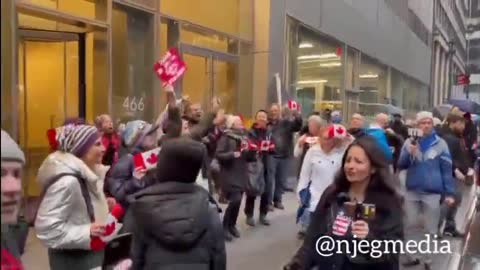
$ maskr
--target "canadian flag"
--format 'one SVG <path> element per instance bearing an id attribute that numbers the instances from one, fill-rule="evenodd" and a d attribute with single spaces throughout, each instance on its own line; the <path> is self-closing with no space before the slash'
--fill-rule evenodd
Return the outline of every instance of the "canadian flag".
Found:
<path id="1" fill-rule="evenodd" d="M 258 151 L 258 146 L 250 140 L 242 140 L 241 145 L 241 152 L 246 151 Z"/>
<path id="2" fill-rule="evenodd" d="M 300 111 L 300 104 L 294 100 L 289 100 L 287 105 L 290 110 L 293 110 Z"/>
<path id="3" fill-rule="evenodd" d="M 274 150 L 275 148 L 275 146 L 271 140 L 262 140 L 260 144 L 260 151 L 265 152 L 269 152 Z"/>
<path id="4" fill-rule="evenodd" d="M 107 218 L 105 232 L 104 236 L 96 236 L 91 238 L 90 246 L 92 250 L 97 251 L 104 249 L 109 242 L 117 235 L 119 231 L 122 227 L 122 225 L 119 221 L 125 212 L 123 208 L 120 204 L 116 204 L 112 209 L 110 213 Z"/>
<path id="5" fill-rule="evenodd" d="M 157 165 L 158 157 L 159 151 L 160 153 L 161 147 L 148 151 L 137 154 L 133 157 L 134 161 L 134 164 L 135 168 L 139 168 L 149 170 L 155 169 Z"/>
<path id="6" fill-rule="evenodd" d="M 348 137 L 349 137 L 349 135 L 345 127 L 341 125 L 337 124 L 333 124 L 328 127 L 328 137 L 331 138 L 344 139 Z"/>

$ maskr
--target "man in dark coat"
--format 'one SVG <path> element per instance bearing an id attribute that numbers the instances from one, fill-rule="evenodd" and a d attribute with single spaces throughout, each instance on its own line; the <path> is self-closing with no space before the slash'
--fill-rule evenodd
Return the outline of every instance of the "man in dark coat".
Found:
<path id="1" fill-rule="evenodd" d="M 132 203 L 132 211 L 137 224 L 134 234 L 133 259 L 133 269 L 139 270 L 144 269 L 175 269 L 180 270 L 201 269 L 226 270 L 226 256 L 224 236 L 217 206 L 211 203 L 208 192 L 201 187 L 195 184 L 195 180 L 202 166 L 205 155 L 205 148 L 201 143 L 185 138 L 175 138 L 164 142 L 159 157 L 157 168 L 156 183 L 136 194 Z"/>
<path id="2" fill-rule="evenodd" d="M 268 160 L 268 166 L 267 164 L 269 182 L 272 186 L 270 195 L 276 209 L 284 209 L 282 201 L 283 192 L 287 187 L 288 171 L 293 153 L 294 144 L 293 139 L 293 134 L 302 128 L 303 121 L 299 112 L 295 110 L 291 112 L 292 116 L 282 116 L 281 106 L 277 104 L 272 104 L 270 111 L 270 121 L 268 128 L 271 133 L 271 139 L 275 146 L 275 150 Z"/>
<path id="3" fill-rule="evenodd" d="M 402 115 L 400 114 L 393 114 L 393 120 L 390 125 L 390 127 L 396 134 L 401 136 L 403 140 L 406 140 L 408 137 L 408 129 L 404 123 L 402 121 Z"/>
<path id="4" fill-rule="evenodd" d="M 473 173 L 473 169 L 470 168 L 474 165 L 470 161 L 467 150 L 463 141 L 463 134 L 465 127 L 465 118 L 458 114 L 449 114 L 447 117 L 446 125 L 441 128 L 440 133 L 442 138 L 447 142 L 452 159 L 454 176 L 455 180 L 455 203 L 450 206 L 443 206 L 447 208 L 446 223 L 444 233 L 456 237 L 463 237 L 463 234 L 458 231 L 456 227 L 455 217 L 459 206 L 462 200 L 462 183 L 470 172 Z"/>

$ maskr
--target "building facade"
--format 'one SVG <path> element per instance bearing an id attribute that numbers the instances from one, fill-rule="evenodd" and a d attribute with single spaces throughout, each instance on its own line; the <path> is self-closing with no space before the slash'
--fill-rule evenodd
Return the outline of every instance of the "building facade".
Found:
<path id="1" fill-rule="evenodd" d="M 206 0 L 200 1 L 178 0 L 8 0 L 1 2 L 2 45 L 1 50 L 1 82 L 2 128 L 8 131 L 19 143 L 26 152 L 29 167 L 26 191 L 27 196 L 36 196 L 40 192 L 34 181 L 36 171 L 48 152 L 47 129 L 61 125 L 66 118 L 81 117 L 92 123 L 95 117 L 107 112 L 117 120 L 138 119 L 153 121 L 166 104 L 159 81 L 153 71 L 153 64 L 172 47 L 177 47 L 189 68 L 183 79 L 176 85 L 177 95 L 188 95 L 192 101 L 207 104 L 213 96 L 219 96 L 228 112 L 239 112 L 247 115 L 251 113 L 253 61 L 253 0 Z"/>
<path id="2" fill-rule="evenodd" d="M 470 75 L 470 84 L 464 92 L 465 98 L 467 98 L 467 92 L 468 94 L 468 98 L 480 103 L 480 0 L 471 0 L 470 9 L 468 16 L 467 31 L 467 70 Z"/>
<path id="3" fill-rule="evenodd" d="M 255 90 L 268 86 L 268 101 L 278 100 L 274 76 L 278 73 L 282 80 L 282 99 L 297 98 L 301 103 L 305 113 L 327 109 L 340 110 L 347 116 L 359 111 L 369 117 L 379 112 L 392 113 L 402 111 L 406 113 L 430 108 L 431 48 L 427 26 L 417 17 L 414 25 L 408 23 L 412 13 L 407 0 L 384 1 L 370 0 L 357 1 L 347 0 L 299 0 L 269 1 L 264 5 L 270 12 L 269 22 L 270 27 L 261 35 L 268 38 L 257 51 L 261 54 L 260 59 L 268 62 L 268 80 Z"/>
<path id="4" fill-rule="evenodd" d="M 462 98 L 464 94 L 464 87 L 455 84 L 456 77 L 460 74 L 465 74 L 467 71 L 467 50 L 466 29 L 470 0 L 434 0 L 433 41 L 433 50 L 432 79 L 431 84 L 433 91 L 433 103 L 436 105 L 446 102 L 449 98 Z"/>

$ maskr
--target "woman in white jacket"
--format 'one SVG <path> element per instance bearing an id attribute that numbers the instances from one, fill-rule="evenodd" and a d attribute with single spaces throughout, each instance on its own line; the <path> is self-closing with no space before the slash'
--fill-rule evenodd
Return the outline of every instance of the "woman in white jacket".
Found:
<path id="1" fill-rule="evenodd" d="M 91 237 L 102 236 L 105 232 L 105 224 L 108 214 L 108 206 L 103 190 L 104 180 L 108 167 L 101 165 L 102 158 L 105 151 L 98 132 L 94 126 L 82 125 L 70 125 L 56 129 L 55 141 L 58 145 L 58 150 L 49 155 L 40 167 L 38 174 L 38 180 L 43 192 L 43 198 L 39 207 L 35 223 L 37 236 L 48 249 L 50 269 L 55 270 L 93 269 L 102 265 L 103 261 L 103 251 L 91 251 Z"/>
<path id="2" fill-rule="evenodd" d="M 300 192 L 308 190 L 310 194 L 310 199 L 300 219 L 300 223 L 302 227 L 299 233 L 299 238 L 303 238 L 310 221 L 310 216 L 315 210 L 321 196 L 328 186 L 332 184 L 336 173 L 340 169 L 342 159 L 346 149 L 352 140 L 351 136 L 347 134 L 346 128 L 340 125 L 334 124 L 321 129 L 317 144 L 313 145 L 306 153 L 301 170 L 297 190 L 297 194 L 300 202 Z"/>

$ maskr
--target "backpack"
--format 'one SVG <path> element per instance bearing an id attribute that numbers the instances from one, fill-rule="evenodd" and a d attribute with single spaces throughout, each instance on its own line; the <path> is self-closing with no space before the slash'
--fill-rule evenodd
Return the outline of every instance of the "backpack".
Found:
<path id="1" fill-rule="evenodd" d="M 72 176 L 76 178 L 80 184 L 82 195 L 84 199 L 86 204 L 87 210 L 90 220 L 92 223 L 95 221 L 94 214 L 93 205 L 91 201 L 90 195 L 88 191 L 87 184 L 84 178 L 78 174 L 72 173 L 61 173 L 54 176 L 50 179 L 42 190 L 41 195 L 40 193 L 39 201 L 38 205 L 33 214 L 33 216 L 27 217 L 27 222 L 32 226 L 34 225 L 38 212 L 38 208 L 39 208 L 44 198 L 46 193 L 50 187 L 60 179 L 65 176 Z"/>

